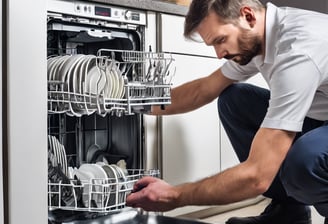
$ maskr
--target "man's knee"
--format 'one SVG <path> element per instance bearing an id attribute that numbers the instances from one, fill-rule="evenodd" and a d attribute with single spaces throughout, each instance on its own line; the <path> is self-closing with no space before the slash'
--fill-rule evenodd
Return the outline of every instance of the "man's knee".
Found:
<path id="1" fill-rule="evenodd" d="M 315 144 L 318 140 L 315 135 L 315 132 L 311 132 L 304 135 L 296 141 L 291 148 L 281 169 L 280 176 L 285 189 L 286 189 L 288 195 L 304 203 L 309 204 L 318 203 L 322 198 L 323 191 L 326 191 L 328 178 L 327 163 L 328 155 L 321 150 L 316 150 L 315 147 L 320 147 Z"/>

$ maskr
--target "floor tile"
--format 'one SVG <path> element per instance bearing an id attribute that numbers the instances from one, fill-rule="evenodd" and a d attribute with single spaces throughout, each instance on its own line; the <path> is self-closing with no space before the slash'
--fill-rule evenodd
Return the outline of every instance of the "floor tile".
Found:
<path id="1" fill-rule="evenodd" d="M 243 208 L 230 211 L 216 215 L 202 219 L 202 221 L 215 224 L 224 224 L 227 219 L 234 216 L 240 217 L 247 216 L 259 215 L 270 202 L 270 200 L 266 199 L 265 199 L 254 205 L 245 207 Z M 312 224 L 323 224 L 324 222 L 324 217 L 320 216 L 317 212 L 313 207 L 311 207 L 312 211 Z"/>

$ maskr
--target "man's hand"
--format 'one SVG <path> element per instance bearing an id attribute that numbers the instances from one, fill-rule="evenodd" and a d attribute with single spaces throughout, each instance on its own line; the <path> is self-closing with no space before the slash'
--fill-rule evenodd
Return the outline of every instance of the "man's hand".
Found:
<path id="1" fill-rule="evenodd" d="M 179 194 L 175 188 L 162 180 L 157 178 L 149 177 L 145 177 L 136 182 L 136 183 L 131 194 L 127 196 L 126 202 L 126 206 L 137 207 L 141 208 L 147 211 L 160 211 L 162 212 L 171 210 L 179 206 L 176 202 Z"/>

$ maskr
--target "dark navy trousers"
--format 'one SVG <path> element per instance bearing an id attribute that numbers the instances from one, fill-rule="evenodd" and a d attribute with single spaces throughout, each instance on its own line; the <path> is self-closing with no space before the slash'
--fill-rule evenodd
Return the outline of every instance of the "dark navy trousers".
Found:
<path id="1" fill-rule="evenodd" d="M 268 191 L 263 195 L 282 203 L 300 203 L 309 205 L 313 205 L 322 216 L 328 217 L 328 122 L 319 121 L 314 119 L 306 118 L 303 125 L 303 130 L 297 134 L 293 144 L 286 157 L 280 170 Z M 218 100 L 218 109 L 220 120 L 238 157 L 241 162 L 247 159 L 252 141 L 264 118 L 267 111 L 270 95 L 268 90 L 253 85 L 242 83 L 238 83 L 230 86 L 222 92 Z"/>

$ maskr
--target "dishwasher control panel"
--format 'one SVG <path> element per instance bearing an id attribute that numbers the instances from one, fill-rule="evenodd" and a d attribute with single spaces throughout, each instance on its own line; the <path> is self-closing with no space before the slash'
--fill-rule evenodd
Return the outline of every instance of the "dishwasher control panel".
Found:
<path id="1" fill-rule="evenodd" d="M 115 22 L 119 22 L 133 24 L 142 25 L 146 25 L 146 12 L 133 9 L 121 8 L 119 7 L 93 3 L 76 1 L 49 0 L 48 1 L 48 7 L 47 12 L 54 12 L 64 14 L 70 16 L 76 16 L 103 20 Z"/>

